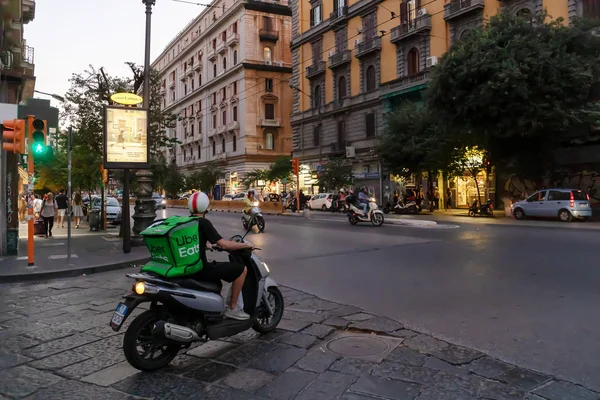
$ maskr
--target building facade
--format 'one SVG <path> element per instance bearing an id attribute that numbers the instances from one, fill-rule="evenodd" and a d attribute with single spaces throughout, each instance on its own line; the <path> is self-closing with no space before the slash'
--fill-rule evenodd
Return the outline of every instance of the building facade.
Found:
<path id="1" fill-rule="evenodd" d="M 389 177 L 382 168 L 377 153 L 379 138 L 383 132 L 386 113 L 392 112 L 401 101 L 409 99 L 418 101 L 429 80 L 431 70 L 446 51 L 470 29 L 480 26 L 491 16 L 503 10 L 525 16 L 545 11 L 554 18 L 562 17 L 567 21 L 576 16 L 592 16 L 600 14 L 600 0 L 352 0 L 291 0 L 292 18 L 292 46 L 294 101 L 291 121 L 293 133 L 293 154 L 301 160 L 301 185 L 306 192 L 317 192 L 316 181 L 320 165 L 331 156 L 344 156 L 352 163 L 356 186 L 366 185 L 380 198 L 390 188 Z"/>
<path id="2" fill-rule="evenodd" d="M 34 68 L 34 49 L 26 44 L 24 37 L 24 26 L 33 20 L 35 16 L 35 0 L 0 0 L 0 27 L 2 34 L 0 38 L 0 103 L 17 104 L 23 100 L 33 97 L 35 81 Z"/>
<path id="3" fill-rule="evenodd" d="M 292 104 L 292 92 L 289 86 L 292 69 L 290 45 L 292 30 L 290 9 L 285 1 L 231 0 L 215 0 L 180 32 L 152 65 L 160 74 L 162 83 L 163 105 L 165 110 L 178 116 L 177 126 L 168 133 L 170 137 L 175 137 L 182 143 L 166 153 L 166 159 L 177 164 L 184 173 L 192 173 L 208 162 L 218 162 L 226 173 L 226 177 L 219 184 L 217 196 L 242 190 L 241 182 L 245 174 L 256 169 L 265 169 L 279 157 L 291 155 L 291 138 L 290 115 Z"/>

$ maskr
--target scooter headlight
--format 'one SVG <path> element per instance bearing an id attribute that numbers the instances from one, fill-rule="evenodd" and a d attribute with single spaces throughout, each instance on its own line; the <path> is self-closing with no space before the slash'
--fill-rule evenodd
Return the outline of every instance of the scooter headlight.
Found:
<path id="1" fill-rule="evenodd" d="M 270 273 L 270 270 L 267 264 L 263 262 L 263 264 L 268 273 Z"/>
<path id="2" fill-rule="evenodd" d="M 133 289 L 135 293 L 139 295 L 148 294 L 157 294 L 159 291 L 159 287 L 155 285 L 141 281 L 137 281 L 139 282 L 136 282 Z"/>

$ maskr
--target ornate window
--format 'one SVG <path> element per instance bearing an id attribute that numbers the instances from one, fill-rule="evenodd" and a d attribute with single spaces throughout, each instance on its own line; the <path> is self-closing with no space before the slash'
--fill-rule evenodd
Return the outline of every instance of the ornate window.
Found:
<path id="1" fill-rule="evenodd" d="M 413 48 L 408 52 L 407 61 L 407 66 L 408 76 L 411 76 L 416 74 L 420 72 L 419 58 L 419 53 L 418 49 L 414 48 Z"/>
<path id="2" fill-rule="evenodd" d="M 269 132 L 267 132 L 265 138 L 265 146 L 267 150 L 273 150 L 274 148 L 274 140 L 273 133 Z"/>
<path id="3" fill-rule="evenodd" d="M 267 62 L 271 62 L 272 60 L 272 50 L 270 47 L 266 46 L 265 46 L 263 50 L 264 57 L 264 61 Z"/>
<path id="4" fill-rule="evenodd" d="M 338 99 L 342 99 L 346 97 L 347 95 L 346 83 L 346 79 L 345 76 L 341 76 L 338 80 L 338 85 L 337 89 Z"/>
<path id="5" fill-rule="evenodd" d="M 372 91 L 376 89 L 376 71 L 374 66 L 370 65 L 366 70 L 366 80 L 365 78 L 366 84 L 366 91 L 368 92 Z"/>

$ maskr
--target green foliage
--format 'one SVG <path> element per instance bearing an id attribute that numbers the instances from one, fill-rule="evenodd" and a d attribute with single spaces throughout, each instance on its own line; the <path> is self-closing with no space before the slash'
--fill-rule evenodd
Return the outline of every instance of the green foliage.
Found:
<path id="1" fill-rule="evenodd" d="M 185 177 L 185 181 L 186 185 L 186 189 L 191 190 L 199 190 L 201 187 L 201 176 L 200 172 L 195 172 Z"/>
<path id="2" fill-rule="evenodd" d="M 176 164 L 170 164 L 167 169 L 165 182 L 162 187 L 166 192 L 167 197 L 172 198 L 177 198 L 179 193 L 185 186 L 184 176 L 180 173 Z"/>
<path id="3" fill-rule="evenodd" d="M 352 185 L 352 165 L 346 162 L 345 158 L 333 158 L 324 163 L 322 167 L 322 171 L 318 179 L 319 186 L 327 190 L 336 190 L 348 185 Z"/>
<path id="4" fill-rule="evenodd" d="M 224 173 L 221 168 L 217 165 L 213 163 L 208 163 L 199 170 L 198 175 L 200 186 L 200 190 L 204 192 L 210 192 L 216 184 L 218 180 L 224 177 Z"/>
<path id="5" fill-rule="evenodd" d="M 280 182 L 284 180 L 284 179 L 288 180 L 292 173 L 292 169 L 291 160 L 289 157 L 280 157 L 271 165 L 268 171 L 267 175 L 267 180 L 275 182 Z"/>
<path id="6" fill-rule="evenodd" d="M 242 183 L 246 188 L 250 188 L 255 186 L 258 181 L 270 181 L 270 170 L 265 170 L 255 169 L 255 170 L 247 173 L 242 181 Z"/>
<path id="7" fill-rule="evenodd" d="M 428 108 L 434 111 L 439 125 L 444 127 L 455 147 L 475 146 L 489 150 L 495 164 L 511 165 L 523 171 L 533 171 L 537 174 L 553 161 L 553 151 L 566 140 L 569 130 L 579 124 L 597 120 L 597 107 L 589 104 L 590 89 L 600 76 L 600 39 L 591 33 L 594 24 L 579 22 L 572 27 L 562 25 L 559 21 L 545 22 L 546 15 L 537 16 L 533 23 L 520 18 L 507 15 L 493 16 L 486 26 L 472 31 L 463 39 L 455 44 L 434 69 L 428 93 Z"/>

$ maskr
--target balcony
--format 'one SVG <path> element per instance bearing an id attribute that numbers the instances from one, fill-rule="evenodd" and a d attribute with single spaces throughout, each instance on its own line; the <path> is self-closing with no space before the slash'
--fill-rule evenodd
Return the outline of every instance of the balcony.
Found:
<path id="1" fill-rule="evenodd" d="M 329 62 L 328 66 L 331 70 L 337 67 L 351 62 L 351 51 L 349 50 L 342 50 L 344 51 L 334 53 L 329 56 Z"/>
<path id="2" fill-rule="evenodd" d="M 215 128 L 209 128 L 208 131 L 208 136 L 211 137 L 215 135 L 216 135 L 217 131 L 217 129 Z"/>
<path id="3" fill-rule="evenodd" d="M 175 89 L 175 80 L 173 79 L 172 78 L 169 82 L 169 88 L 174 89 Z"/>
<path id="4" fill-rule="evenodd" d="M 355 57 L 360 58 L 370 54 L 377 51 L 381 51 L 382 46 L 382 42 L 380 37 L 376 37 L 361 41 L 357 46 L 355 50 Z"/>
<path id="5" fill-rule="evenodd" d="M 431 31 L 431 15 L 423 15 L 413 20 L 407 21 L 398 26 L 391 29 L 391 36 L 390 43 L 398 43 L 402 41 L 415 35 Z"/>
<path id="6" fill-rule="evenodd" d="M 267 29 L 260 29 L 259 32 L 259 37 L 260 41 L 264 41 L 277 42 L 279 39 L 279 31 L 275 30 Z"/>
<path id="7" fill-rule="evenodd" d="M 477 10 L 483 10 L 485 5 L 485 0 L 453 0 L 444 6 L 444 19 L 448 21 L 467 14 Z"/>
<path id="8" fill-rule="evenodd" d="M 213 155 L 214 160 L 225 160 L 227 157 L 227 153 L 225 152 L 219 152 L 221 153 L 217 153 L 214 157 Z"/>
<path id="9" fill-rule="evenodd" d="M 227 132 L 227 125 L 223 124 L 218 127 L 218 133 L 221 134 L 225 134 L 223 133 Z"/>
<path id="10" fill-rule="evenodd" d="M 187 69 L 186 72 L 186 74 L 191 78 L 192 76 L 193 78 L 194 72 L 193 64 L 189 64 Z"/>
<path id="11" fill-rule="evenodd" d="M 209 47 L 207 51 L 207 57 L 209 61 L 216 61 L 217 57 L 217 55 L 216 48 Z"/>
<path id="12" fill-rule="evenodd" d="M 181 69 L 183 70 L 180 71 L 179 78 L 182 82 L 187 80 L 188 77 L 186 73 L 186 70 Z"/>
<path id="13" fill-rule="evenodd" d="M 326 65 L 325 61 L 317 61 L 312 63 L 314 64 L 309 66 L 306 69 L 306 78 L 311 78 L 319 75 L 325 72 Z"/>
<path id="14" fill-rule="evenodd" d="M 166 88 L 165 86 L 161 86 L 160 93 L 163 96 L 167 95 L 166 94 Z"/>
<path id="15" fill-rule="evenodd" d="M 260 125 L 263 127 L 280 127 L 281 125 L 280 120 L 278 119 L 261 119 L 261 121 Z"/>
<path id="16" fill-rule="evenodd" d="M 218 54 L 224 54 L 227 50 L 226 42 L 224 41 L 220 41 L 217 45 L 217 46 L 216 50 Z"/>
<path id="17" fill-rule="evenodd" d="M 381 95 L 387 97 L 411 91 L 420 86 L 424 85 L 428 83 L 430 78 L 430 71 L 431 70 L 427 69 L 416 74 L 399 78 L 381 87 L 380 90 Z"/>
<path id="18" fill-rule="evenodd" d="M 344 142 L 336 142 L 331 144 L 331 152 L 334 153 L 345 153 L 346 151 L 346 143 Z"/>
<path id="19" fill-rule="evenodd" d="M 198 62 L 194 64 L 194 70 L 197 72 L 201 72 L 203 68 L 203 65 L 201 61 L 198 61 Z"/>
<path id="20" fill-rule="evenodd" d="M 26 64 L 30 64 L 28 65 L 33 66 L 34 62 L 34 48 L 30 46 L 24 45 L 26 46 L 23 46 L 22 57 L 22 61 Z"/>
<path id="21" fill-rule="evenodd" d="M 232 46 L 239 43 L 239 34 L 237 33 L 232 33 L 227 37 L 227 41 L 226 42 L 227 46 Z"/>
<path id="22" fill-rule="evenodd" d="M 345 6 L 335 10 L 330 13 L 330 21 L 336 21 L 336 20 L 345 18 L 348 14 L 348 8 L 349 7 Z"/>
<path id="23" fill-rule="evenodd" d="M 238 130 L 240 126 L 239 123 L 239 121 L 232 121 L 227 124 L 227 130 L 230 131 Z"/>
<path id="24" fill-rule="evenodd" d="M 23 23 L 26 24 L 32 21 L 35 17 L 35 7 L 36 5 L 35 0 L 23 0 L 22 5 L 22 13 Z"/>

